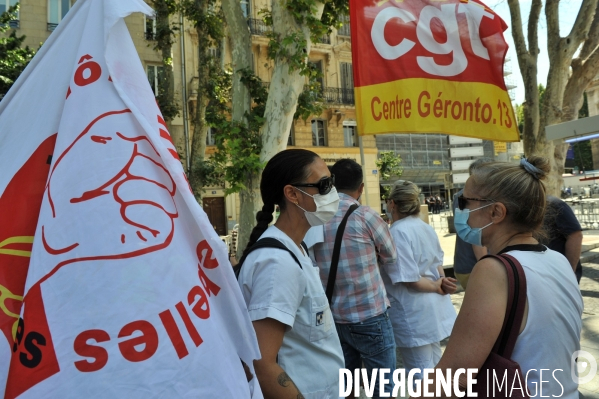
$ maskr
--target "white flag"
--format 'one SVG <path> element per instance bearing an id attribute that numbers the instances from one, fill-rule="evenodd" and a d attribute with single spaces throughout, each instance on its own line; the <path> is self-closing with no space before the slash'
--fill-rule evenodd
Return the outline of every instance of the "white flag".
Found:
<path id="1" fill-rule="evenodd" d="M 151 15 L 153 11 L 141 0 L 79 0 L 74 6 L 0 104 L 0 261 L 0 397 L 108 398 L 192 397 L 197 398 L 262 398 L 256 377 L 248 384 L 241 359 L 252 369 L 259 352 L 253 328 L 222 243 L 193 196 L 169 134 L 159 110 L 123 18 L 136 11 Z"/>

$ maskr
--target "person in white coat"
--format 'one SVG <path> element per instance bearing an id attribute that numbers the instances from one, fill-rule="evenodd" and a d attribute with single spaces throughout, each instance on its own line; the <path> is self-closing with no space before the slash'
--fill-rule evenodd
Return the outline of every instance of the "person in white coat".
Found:
<path id="1" fill-rule="evenodd" d="M 255 369 L 265 399 L 323 399 L 339 397 L 339 369 L 344 367 L 343 354 L 326 296 L 321 283 L 318 269 L 313 264 L 302 244 L 305 235 L 311 226 L 321 226 L 333 217 L 337 211 L 339 200 L 334 184 L 334 179 L 323 160 L 311 151 L 299 149 L 281 151 L 268 162 L 263 172 L 260 187 L 263 207 L 256 217 L 258 223 L 253 229 L 240 264 L 238 281 L 255 330 L 262 357 L 255 362 Z M 252 250 L 256 243 L 265 238 L 276 239 L 283 248 L 266 247 Z M 280 215 L 275 224 L 271 226 L 276 204 L 280 207 Z"/>
<path id="2" fill-rule="evenodd" d="M 394 264 L 388 265 L 383 269 L 383 279 L 391 305 L 389 312 L 393 327 L 396 344 L 403 359 L 406 375 L 413 369 L 421 370 L 414 375 L 417 380 L 422 378 L 422 368 L 434 368 L 442 355 L 440 341 L 450 335 L 456 317 L 456 313 L 448 294 L 454 293 L 457 287 L 455 278 L 446 277 L 442 266 L 443 254 L 438 238 L 433 228 L 418 217 L 420 211 L 419 190 L 415 184 L 408 181 L 400 180 L 395 183 L 387 200 L 387 208 L 392 217 L 393 223 L 390 229 L 392 237 L 396 246 L 397 260 Z"/>

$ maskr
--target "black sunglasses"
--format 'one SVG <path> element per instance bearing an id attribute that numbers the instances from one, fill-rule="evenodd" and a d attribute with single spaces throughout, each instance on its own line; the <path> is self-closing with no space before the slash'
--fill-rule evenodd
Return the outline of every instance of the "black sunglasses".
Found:
<path id="1" fill-rule="evenodd" d="M 333 187 L 335 183 L 335 178 L 333 174 L 329 177 L 325 177 L 320 180 L 316 183 L 291 184 L 295 187 L 317 187 L 319 195 L 325 195 L 329 193 Z"/>
<path id="2" fill-rule="evenodd" d="M 464 195 L 459 195 L 457 199 L 458 199 L 458 207 L 460 210 L 464 210 L 467 204 L 468 199 L 469 200 L 474 201 L 486 202 L 493 201 L 493 200 L 487 199 L 473 198 L 469 198 L 462 196 Z"/>

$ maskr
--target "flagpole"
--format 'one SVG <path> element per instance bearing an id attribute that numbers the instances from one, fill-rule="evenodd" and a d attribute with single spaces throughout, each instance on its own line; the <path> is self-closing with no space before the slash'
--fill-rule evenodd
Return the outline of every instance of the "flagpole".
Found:
<path id="1" fill-rule="evenodd" d="M 181 62 L 182 84 L 182 95 L 183 99 L 182 103 L 183 119 L 183 123 L 185 146 L 185 153 L 186 165 L 185 172 L 189 175 L 190 169 L 190 162 L 189 137 L 188 122 L 187 103 L 187 95 L 186 72 L 185 46 L 184 29 L 184 21 L 182 12 L 180 12 L 181 52 Z"/>
<path id="2" fill-rule="evenodd" d="M 367 173 L 365 164 L 365 160 L 363 144 L 362 136 L 358 136 L 359 138 L 359 143 L 361 162 L 363 171 L 364 181 L 364 192 L 365 202 L 363 199 L 362 203 L 368 206 L 369 206 L 368 186 L 367 181 Z"/>

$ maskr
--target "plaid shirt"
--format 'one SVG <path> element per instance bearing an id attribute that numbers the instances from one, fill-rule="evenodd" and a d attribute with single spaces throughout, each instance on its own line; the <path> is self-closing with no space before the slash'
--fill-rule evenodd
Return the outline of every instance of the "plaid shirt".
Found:
<path id="1" fill-rule="evenodd" d="M 396 262 L 396 250 L 388 226 L 376 212 L 367 206 L 361 206 L 352 213 L 348 219 L 342 241 L 331 309 L 336 323 L 357 323 L 381 314 L 390 306 L 380 272 L 379 265 L 392 264 Z M 314 245 L 313 250 L 314 256 L 320 271 L 320 277 L 323 285 L 326 289 L 335 239 L 338 227 L 350 206 L 359 202 L 345 194 L 339 193 L 340 201 L 338 211 L 331 221 L 324 225 L 324 242 Z"/>

